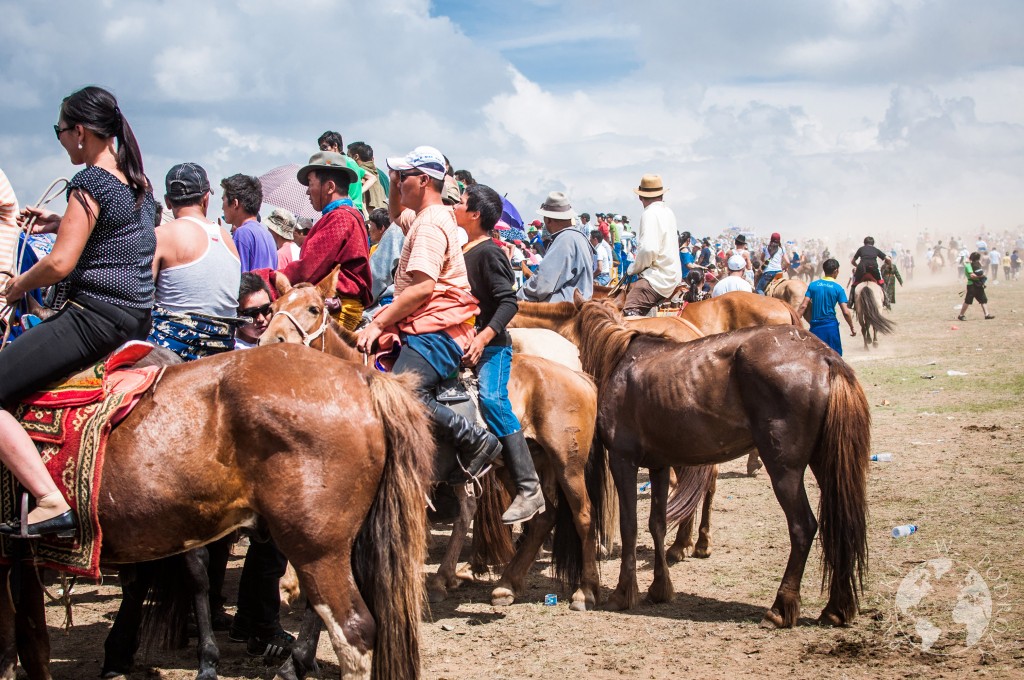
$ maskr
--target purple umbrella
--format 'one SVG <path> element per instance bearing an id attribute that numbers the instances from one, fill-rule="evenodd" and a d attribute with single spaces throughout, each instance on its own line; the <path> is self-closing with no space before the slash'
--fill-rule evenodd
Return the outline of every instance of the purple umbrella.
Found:
<path id="1" fill-rule="evenodd" d="M 501 220 L 509 227 L 522 233 L 523 220 L 516 208 L 507 198 L 502 197 L 503 209 Z"/>
<path id="2" fill-rule="evenodd" d="M 263 203 L 268 206 L 286 209 L 298 216 L 316 220 L 322 215 L 313 208 L 306 193 L 306 187 L 299 183 L 296 175 L 301 166 L 297 164 L 289 164 L 272 169 L 259 177 L 263 191 Z"/>

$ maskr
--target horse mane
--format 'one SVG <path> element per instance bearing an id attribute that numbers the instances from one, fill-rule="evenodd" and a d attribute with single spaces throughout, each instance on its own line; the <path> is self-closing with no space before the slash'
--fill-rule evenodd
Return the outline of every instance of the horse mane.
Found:
<path id="1" fill-rule="evenodd" d="M 587 302 L 576 316 L 575 330 L 581 341 L 579 346 L 581 362 L 584 370 L 591 375 L 598 386 L 602 385 L 608 373 L 617 363 L 633 339 L 642 333 L 638 330 L 628 328 L 614 309 L 606 304 Z"/>
<path id="2" fill-rule="evenodd" d="M 577 313 L 573 302 L 539 303 L 519 300 L 518 303 L 519 312 L 527 316 L 536 318 L 549 320 L 564 321 L 572 317 Z"/>

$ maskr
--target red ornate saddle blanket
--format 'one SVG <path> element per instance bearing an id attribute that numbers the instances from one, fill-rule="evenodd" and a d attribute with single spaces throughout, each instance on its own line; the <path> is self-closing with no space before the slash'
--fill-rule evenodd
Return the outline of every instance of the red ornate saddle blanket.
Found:
<path id="1" fill-rule="evenodd" d="M 24 549 L 31 550 L 38 565 L 98 580 L 102 537 L 98 516 L 98 502 L 106 441 L 114 425 L 124 419 L 145 391 L 155 383 L 163 369 L 157 367 L 129 368 L 149 353 L 153 347 L 147 343 L 129 342 L 104 361 L 48 389 L 25 398 L 14 414 L 38 446 L 44 463 L 78 518 L 79 528 L 74 539 L 49 538 L 25 540 L 0 537 L 0 562 L 7 563 L 13 558 L 25 556 Z M 16 481 L 6 468 L 0 465 L 0 515 L 5 520 L 17 517 L 20 511 L 20 492 Z"/>

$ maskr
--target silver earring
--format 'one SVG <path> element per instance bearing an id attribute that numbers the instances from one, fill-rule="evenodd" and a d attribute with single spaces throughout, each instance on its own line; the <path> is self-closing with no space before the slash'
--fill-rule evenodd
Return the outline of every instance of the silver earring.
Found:
<path id="1" fill-rule="evenodd" d="M 78 145 L 78 149 L 80 149 L 80 151 L 83 147 L 82 143 L 79 143 Z"/>

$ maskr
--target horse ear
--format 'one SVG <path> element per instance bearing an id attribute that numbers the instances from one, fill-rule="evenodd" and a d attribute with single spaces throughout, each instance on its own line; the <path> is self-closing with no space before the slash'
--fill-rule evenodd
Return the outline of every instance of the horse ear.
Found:
<path id="1" fill-rule="evenodd" d="M 292 285 L 286 275 L 279 271 L 274 272 L 274 280 L 276 289 L 279 297 L 287 293 L 292 287 Z"/>
<path id="2" fill-rule="evenodd" d="M 337 283 L 339 274 L 340 266 L 335 266 L 328 275 L 317 284 L 317 289 L 320 295 L 325 299 L 337 296 L 336 295 Z"/>
<path id="3" fill-rule="evenodd" d="M 578 289 L 574 290 L 574 297 L 573 302 L 576 310 L 580 310 L 586 301 Z"/>

